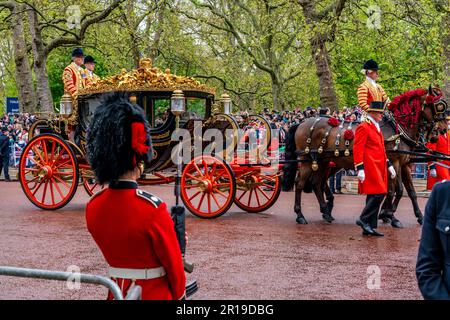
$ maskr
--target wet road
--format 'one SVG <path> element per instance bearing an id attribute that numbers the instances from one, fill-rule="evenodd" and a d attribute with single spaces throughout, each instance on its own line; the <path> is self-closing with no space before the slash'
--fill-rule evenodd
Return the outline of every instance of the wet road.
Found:
<path id="1" fill-rule="evenodd" d="M 405 198 L 401 201 L 398 216 L 406 228 L 394 231 L 389 225 L 382 225 L 379 229 L 386 234 L 384 238 L 363 238 L 359 228 L 354 223 L 364 205 L 364 197 L 352 195 L 336 195 L 334 214 L 336 221 L 330 225 L 322 221 L 315 197 L 309 194 L 303 196 L 303 211 L 310 224 L 305 226 L 296 224 L 292 208 L 294 193 L 282 193 L 277 203 L 268 212 L 261 214 L 248 214 L 233 206 L 229 213 L 215 220 L 201 220 L 190 215 L 186 218 L 189 235 L 188 259 L 197 265 L 192 277 L 196 278 L 201 288 L 194 299 L 421 299 L 417 286 L 414 270 L 421 227 L 416 223 L 409 200 Z M 85 227 L 84 210 L 88 197 L 81 187 L 70 204 L 61 210 L 50 212 L 35 208 L 22 193 L 18 182 L 6 183 L 0 181 L 0 265 L 61 270 L 65 270 L 70 266 L 78 266 L 82 272 L 106 275 L 106 266 L 100 253 Z M 83 284 L 80 290 L 69 290 L 64 282 L 23 279 L 0 276 L 0 299 L 103 299 L 106 295 L 106 289 L 92 285 Z M 144 187 L 170 204 L 174 201 L 171 186 Z M 368 289 L 368 283 L 377 285 L 374 275 L 367 270 L 371 272 L 380 270 L 380 289 Z M 419 198 L 420 207 L 424 208 L 427 199 Z"/>

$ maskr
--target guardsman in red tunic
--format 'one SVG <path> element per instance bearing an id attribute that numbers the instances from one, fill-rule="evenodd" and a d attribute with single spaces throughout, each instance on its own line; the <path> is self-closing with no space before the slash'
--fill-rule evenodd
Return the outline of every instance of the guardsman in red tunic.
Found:
<path id="1" fill-rule="evenodd" d="M 444 167 L 439 165 L 433 164 L 429 164 L 428 168 L 429 170 L 429 176 L 427 180 L 427 189 L 430 191 L 437 182 L 441 182 L 445 180 L 450 180 L 450 169 Z M 438 152 L 450 155 L 450 138 L 448 130 L 445 134 L 439 136 L 437 143 L 428 143 L 427 146 L 430 150 L 438 151 Z M 446 120 L 450 130 L 450 113 L 446 111 Z M 446 166 L 450 166 L 450 161 L 444 160 L 440 160 L 436 161 L 439 162 Z"/>
<path id="2" fill-rule="evenodd" d="M 110 185 L 93 196 L 86 207 L 86 215 L 87 227 L 109 266 L 109 275 L 121 287 L 124 297 L 133 285 L 140 285 L 142 289 L 142 299 L 153 299 L 160 300 L 181 299 L 185 297 L 186 280 L 180 247 L 174 228 L 174 224 L 165 204 L 158 197 L 139 189 L 136 180 L 143 172 L 142 161 L 149 161 L 151 157 L 149 127 L 140 107 L 131 103 L 122 95 L 116 94 L 111 96 L 107 96 L 96 110 L 87 137 L 87 151 L 88 159 L 99 183 L 104 184 Z M 108 298 L 112 298 L 111 292 Z"/>
<path id="3" fill-rule="evenodd" d="M 359 186 L 359 194 L 367 194 L 366 205 L 356 223 L 363 229 L 363 235 L 383 236 L 383 234 L 377 231 L 377 219 L 381 204 L 388 190 L 388 170 L 392 180 L 397 174 L 387 158 L 384 145 L 384 138 L 380 128 L 379 123 L 382 119 L 387 99 L 382 101 L 370 100 L 369 96 L 367 101 L 361 102 L 363 109 L 366 113 L 365 118 L 361 124 L 356 128 L 353 151 L 355 167 L 358 173 Z M 364 66 L 364 70 L 376 72 L 376 78 L 377 76 L 378 65 L 373 61 L 368 61 Z M 358 90 L 358 96 L 360 99 L 360 90 Z M 381 93 L 377 98 L 382 99 Z"/>
<path id="4" fill-rule="evenodd" d="M 78 91 L 84 87 L 85 83 L 85 78 L 86 76 L 84 71 L 82 68 L 84 57 L 83 52 L 81 48 L 75 48 L 72 53 L 72 63 L 65 68 L 63 72 L 62 78 L 64 85 L 64 93 L 69 93 L 72 97 L 77 95 Z"/>

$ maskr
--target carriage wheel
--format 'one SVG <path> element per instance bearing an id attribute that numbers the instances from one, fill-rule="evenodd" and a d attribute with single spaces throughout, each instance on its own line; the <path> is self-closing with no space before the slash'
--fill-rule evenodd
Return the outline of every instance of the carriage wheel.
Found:
<path id="1" fill-rule="evenodd" d="M 265 175 L 259 171 L 245 172 L 241 175 L 236 177 L 236 183 L 237 187 L 236 196 L 234 203 L 241 209 L 251 213 L 262 212 L 270 208 L 277 200 L 281 191 L 281 187 L 279 175 L 277 173 Z"/>
<path id="2" fill-rule="evenodd" d="M 49 134 L 39 135 L 30 140 L 24 149 L 20 160 L 19 171 L 19 179 L 23 190 L 28 199 L 35 205 L 41 209 L 54 210 L 64 207 L 73 197 L 76 191 L 78 184 L 79 175 L 76 158 L 72 150 L 66 142 L 56 135 Z"/>
<path id="3" fill-rule="evenodd" d="M 94 195 L 96 193 L 104 188 L 104 185 L 100 185 L 96 180 L 94 172 L 90 169 L 80 168 L 80 173 L 84 189 L 90 197 Z"/>
<path id="4" fill-rule="evenodd" d="M 181 195 L 183 202 L 190 212 L 199 217 L 209 219 L 217 218 L 226 212 L 233 203 L 236 191 L 236 185 L 233 172 L 228 164 L 221 160 L 210 156 L 200 156 L 190 161 L 183 170 L 181 181 Z"/>

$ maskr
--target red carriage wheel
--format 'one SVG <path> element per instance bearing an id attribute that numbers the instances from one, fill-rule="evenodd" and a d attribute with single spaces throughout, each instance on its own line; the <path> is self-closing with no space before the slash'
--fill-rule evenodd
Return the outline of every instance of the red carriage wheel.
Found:
<path id="1" fill-rule="evenodd" d="M 80 175 L 82 180 L 83 186 L 85 190 L 89 196 L 93 196 L 96 193 L 104 188 L 104 185 L 100 185 L 96 180 L 94 172 L 89 168 L 82 168 L 80 164 Z"/>
<path id="2" fill-rule="evenodd" d="M 233 173 L 229 165 L 220 159 L 209 156 L 200 156 L 190 161 L 185 167 L 182 174 L 181 183 L 181 197 L 183 202 L 190 212 L 199 217 L 209 219 L 217 218 L 223 214 L 232 206 L 236 191 L 236 185 Z"/>
<path id="3" fill-rule="evenodd" d="M 281 191 L 280 179 L 277 173 L 265 175 L 258 170 L 243 173 L 236 177 L 236 183 L 237 187 L 236 196 L 234 202 L 240 209 L 252 213 L 261 212 L 270 208 L 277 200 Z"/>
<path id="4" fill-rule="evenodd" d="M 19 167 L 19 179 L 23 190 L 28 199 L 35 205 L 41 209 L 54 210 L 64 207 L 73 197 L 77 190 L 79 175 L 76 157 L 69 145 L 58 136 L 51 134 L 37 135 L 26 145 L 21 156 Z"/>

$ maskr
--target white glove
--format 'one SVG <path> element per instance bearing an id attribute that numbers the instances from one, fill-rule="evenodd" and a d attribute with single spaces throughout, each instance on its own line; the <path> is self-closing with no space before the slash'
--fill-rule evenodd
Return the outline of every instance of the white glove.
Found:
<path id="1" fill-rule="evenodd" d="M 437 173 L 436 169 L 431 169 L 429 173 L 430 177 L 435 178 L 437 177 Z"/>
<path id="2" fill-rule="evenodd" d="M 394 179 L 397 175 L 395 170 L 393 166 L 390 166 L 388 169 L 388 170 L 391 175 L 391 179 Z"/>
<path id="3" fill-rule="evenodd" d="M 357 176 L 357 178 L 361 181 L 359 182 L 363 183 L 365 179 L 365 174 L 364 170 L 359 170 Z"/>

